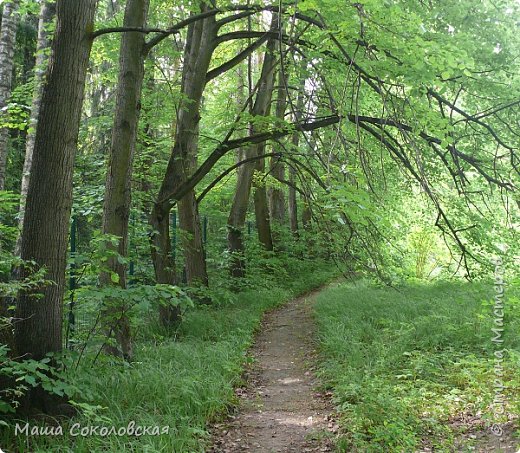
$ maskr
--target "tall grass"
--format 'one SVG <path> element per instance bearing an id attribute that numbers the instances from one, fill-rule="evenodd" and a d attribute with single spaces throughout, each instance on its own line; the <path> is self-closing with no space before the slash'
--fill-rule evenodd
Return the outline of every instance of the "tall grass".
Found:
<path id="1" fill-rule="evenodd" d="M 150 328 L 136 346 L 135 362 L 129 365 L 101 361 L 88 373 L 83 369 L 76 378 L 92 390 L 92 401 L 83 415 L 72 420 L 62 422 L 64 436 L 14 436 L 12 427 L 6 428 L 0 436 L 0 447 L 8 452 L 140 452 L 203 452 L 208 441 L 207 423 L 224 416 L 235 401 L 233 387 L 240 383 L 243 366 L 247 361 L 247 351 L 264 312 L 304 292 L 320 286 L 337 274 L 337 270 L 329 264 L 308 261 L 299 263 L 299 273 L 294 273 L 282 283 L 269 289 L 251 290 L 240 292 L 235 302 L 213 307 L 200 307 L 187 313 L 174 339 Z M 168 435 L 134 437 L 124 436 L 70 436 L 69 429 L 72 424 L 124 427 L 131 421 L 140 426 L 169 426 Z M 39 422 L 49 426 L 50 419 Z"/>
<path id="2" fill-rule="evenodd" d="M 453 451 L 455 441 L 461 434 L 453 421 L 463 413 L 482 420 L 482 426 L 492 420 L 491 404 L 494 394 L 493 382 L 495 378 L 493 356 L 494 346 L 491 342 L 493 283 L 466 284 L 450 282 L 431 284 L 411 284 L 398 290 L 377 288 L 363 282 L 344 284 L 321 293 L 316 304 L 316 312 L 322 351 L 321 376 L 332 391 L 341 417 L 342 438 L 337 447 L 342 451 L 383 452 L 412 452 L 424 445 L 432 446 L 438 451 Z M 506 394 L 509 414 L 520 414 L 520 364 L 520 306 L 518 302 L 518 288 L 508 287 L 507 295 L 505 346 L 510 353 L 505 365 Z"/>

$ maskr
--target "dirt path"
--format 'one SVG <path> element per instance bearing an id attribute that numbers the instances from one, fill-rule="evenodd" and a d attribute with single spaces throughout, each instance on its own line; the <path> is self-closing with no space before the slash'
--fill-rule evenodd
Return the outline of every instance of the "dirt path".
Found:
<path id="1" fill-rule="evenodd" d="M 248 375 L 248 388 L 236 390 L 241 400 L 237 415 L 231 418 L 225 423 L 215 427 L 214 445 L 210 451 L 214 453 L 271 452 L 327 452 L 332 451 L 329 433 L 334 430 L 334 425 L 329 416 L 332 412 L 330 404 L 315 388 L 316 382 L 312 369 L 315 352 L 314 335 L 314 327 L 311 304 L 318 291 L 291 301 L 282 307 L 268 314 L 264 319 L 261 331 L 258 335 L 252 353 L 255 361 Z"/>

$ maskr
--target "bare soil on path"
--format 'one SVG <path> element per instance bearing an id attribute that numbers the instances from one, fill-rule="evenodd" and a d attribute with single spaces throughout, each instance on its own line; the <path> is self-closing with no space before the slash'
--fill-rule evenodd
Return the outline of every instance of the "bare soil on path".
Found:
<path id="1" fill-rule="evenodd" d="M 315 291 L 307 295 L 293 300 L 266 315 L 262 323 L 262 327 L 251 350 L 254 362 L 247 374 L 247 387 L 236 389 L 240 402 L 237 413 L 226 421 L 214 427 L 213 447 L 209 451 L 213 453 L 272 452 L 296 453 L 313 452 L 333 452 L 331 439 L 336 427 L 331 415 L 333 411 L 330 401 L 316 390 L 317 383 L 313 370 L 316 352 L 314 321 L 312 317 L 312 302 L 319 291 Z"/>

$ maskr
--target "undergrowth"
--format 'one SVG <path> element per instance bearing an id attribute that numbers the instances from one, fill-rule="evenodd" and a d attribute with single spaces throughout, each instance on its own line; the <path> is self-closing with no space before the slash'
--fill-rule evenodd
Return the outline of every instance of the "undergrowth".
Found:
<path id="1" fill-rule="evenodd" d="M 224 416 L 232 405 L 236 403 L 233 389 L 240 383 L 243 366 L 248 361 L 247 352 L 264 312 L 288 300 L 323 284 L 339 272 L 333 265 L 316 260 L 294 262 L 295 269 L 277 281 L 270 277 L 269 288 L 259 286 L 245 290 L 212 307 L 203 306 L 188 310 L 178 330 L 171 337 L 152 325 L 140 332 L 134 362 L 128 364 L 101 356 L 91 368 L 87 359 L 73 377 L 78 386 L 91 390 L 87 403 L 77 403 L 83 414 L 70 420 L 61 420 L 63 435 L 14 435 L 14 420 L 0 435 L 0 447 L 7 452 L 169 452 L 202 452 L 209 441 L 208 424 Z M 168 434 L 139 436 L 97 435 L 85 437 L 71 434 L 69 429 L 77 422 L 83 427 L 94 426 L 127 427 L 130 421 L 141 427 L 169 427 Z M 48 418 L 40 421 L 31 420 L 30 425 L 51 426 L 58 421 Z M 20 420 L 20 427 L 27 422 Z"/>

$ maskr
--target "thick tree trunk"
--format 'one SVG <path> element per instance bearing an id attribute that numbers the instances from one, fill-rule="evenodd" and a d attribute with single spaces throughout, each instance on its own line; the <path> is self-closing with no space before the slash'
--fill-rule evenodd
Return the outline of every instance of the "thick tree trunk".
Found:
<path id="1" fill-rule="evenodd" d="M 130 213 L 132 168 L 140 109 L 141 92 L 144 73 L 144 49 L 145 41 L 143 33 L 133 32 L 123 33 L 120 49 L 120 64 L 111 144 L 106 182 L 105 195 L 103 210 L 103 233 L 119 236 L 118 253 L 123 256 L 127 256 L 128 240 L 128 222 Z M 128 0 L 126 7 L 124 23 L 124 27 L 145 27 L 149 0 Z M 119 282 L 123 289 L 126 285 L 126 278 L 125 267 L 114 258 L 108 262 L 110 269 L 119 275 Z M 108 283 L 105 279 L 102 283 Z"/>
<path id="2" fill-rule="evenodd" d="M 286 216 L 285 198 L 284 189 L 277 187 L 271 187 L 268 189 L 269 205 L 269 211 L 271 219 L 280 227 L 284 224 Z M 270 160 L 270 174 L 277 180 L 281 181 L 285 180 L 285 164 L 276 157 L 272 157 Z"/>
<path id="3" fill-rule="evenodd" d="M 270 219 L 266 187 L 263 182 L 259 182 L 255 183 L 254 196 L 255 215 L 258 235 L 258 239 L 266 251 L 274 251 Z M 262 159 L 257 162 L 256 170 L 259 174 L 263 174 L 265 171 L 265 161 Z"/>
<path id="4" fill-rule="evenodd" d="M 275 186 L 271 186 L 267 191 L 269 203 L 269 215 L 274 225 L 274 227 L 271 233 L 273 246 L 278 249 L 283 249 L 283 244 L 280 238 L 280 231 L 285 221 L 285 194 L 282 188 Z M 282 122 L 285 118 L 285 111 L 287 104 L 287 91 L 286 86 L 287 82 L 283 65 L 281 65 L 278 74 L 278 85 L 276 105 L 276 117 Z M 285 164 L 277 157 L 271 157 L 269 164 L 269 172 L 272 177 L 278 181 L 285 181 Z M 273 145 L 273 150 L 281 153 L 284 149 L 279 144 Z"/>
<path id="5" fill-rule="evenodd" d="M 237 168 L 237 182 L 230 213 L 227 224 L 227 232 L 228 249 L 230 256 L 230 265 L 229 269 L 232 277 L 240 278 L 245 276 L 245 264 L 243 234 L 242 228 L 245 222 L 250 192 L 250 185 L 247 181 L 251 181 L 253 169 L 253 165 L 244 165 Z M 236 103 L 239 110 L 243 108 L 246 101 L 246 82 L 246 78 L 243 69 L 245 67 L 241 64 L 238 68 L 238 86 Z M 236 159 L 237 163 L 251 156 L 252 147 L 246 147 L 245 149 L 241 148 L 237 150 Z M 248 73 L 251 73 L 251 58 L 248 58 Z M 243 175 L 243 171 L 250 171 L 250 175 Z M 251 90 L 249 86 L 248 95 Z"/>
<path id="6" fill-rule="evenodd" d="M 228 244 L 228 250 L 231 255 L 230 268 L 230 274 L 234 277 L 245 277 L 245 271 L 243 228 L 245 223 L 251 188 L 252 179 L 254 171 L 254 164 L 249 163 L 241 166 L 237 174 L 237 182 L 229 217 L 228 218 L 228 232 L 227 236 Z M 256 153 L 256 146 L 251 146 L 244 154 L 244 158 L 252 157 L 253 153 Z"/>
<path id="7" fill-rule="evenodd" d="M 214 16 L 189 26 L 193 33 L 188 32 L 188 39 L 186 44 L 182 84 L 182 93 L 186 96 L 187 102 L 181 106 L 178 118 L 173 154 L 179 161 L 183 167 L 182 172 L 179 179 L 183 182 L 191 175 L 196 165 L 201 101 L 206 82 L 206 76 L 215 46 L 217 31 Z M 192 190 L 178 202 L 179 225 L 181 232 L 186 270 L 186 276 L 188 284 L 197 283 L 208 284 L 208 280 L 205 255 L 201 229 L 200 218 L 194 190 Z"/>
<path id="8" fill-rule="evenodd" d="M 235 277 L 241 277 L 245 276 L 243 229 L 245 222 L 256 163 L 252 161 L 239 167 L 237 174 L 237 183 L 228 221 L 228 249 L 231 255 L 230 274 Z M 274 54 L 275 40 L 268 40 L 260 77 L 260 83 L 253 107 L 251 111 L 252 116 L 267 116 L 269 112 L 273 89 L 276 60 Z M 252 145 L 245 149 L 241 158 L 246 159 L 264 154 L 265 144 Z M 255 134 L 255 128 L 251 126 L 251 133 Z"/>
<path id="9" fill-rule="evenodd" d="M 26 141 L 26 147 L 21 185 L 21 192 L 19 218 L 19 228 L 22 232 L 25 212 L 25 201 L 27 194 L 32 163 L 37 123 L 40 107 L 43 88 L 44 76 L 46 72 L 48 59 L 48 54 L 47 50 L 51 44 L 51 35 L 49 32 L 49 26 L 54 18 L 55 14 L 55 0 L 47 0 L 42 3 L 39 18 L 35 68 L 34 73 L 34 88 L 29 125 Z M 16 247 L 15 254 L 19 255 L 21 243 L 21 236 L 19 236 Z"/>
<path id="10" fill-rule="evenodd" d="M 102 233 L 118 236 L 119 240 L 117 250 L 119 255 L 126 257 L 128 246 L 128 228 L 131 200 L 131 184 L 133 163 L 140 109 L 142 86 L 144 76 L 145 42 L 144 34 L 136 32 L 128 32 L 123 34 L 120 48 L 119 71 L 115 110 L 104 200 Z M 115 326 L 112 320 L 109 327 L 115 334 L 124 357 L 130 358 L 132 354 L 129 321 L 124 313 L 128 307 L 111 307 L 111 312 L 115 310 L 122 315 L 116 315 Z M 126 5 L 124 27 L 145 27 L 150 0 L 129 0 Z M 126 288 L 126 268 L 113 256 L 107 263 L 110 270 L 119 276 L 119 286 Z M 110 273 L 103 273 L 100 277 L 101 284 L 106 285 L 111 284 Z"/>
<path id="11" fill-rule="evenodd" d="M 33 162 L 27 195 L 25 216 L 22 236 L 21 259 L 35 261 L 38 267 L 46 267 L 46 277 L 54 283 L 41 288 L 36 293 L 25 293 L 20 295 L 17 306 L 15 333 L 16 352 L 20 357 L 40 359 L 48 353 L 62 350 L 62 307 L 65 282 L 65 271 L 69 224 L 72 200 L 72 179 L 87 66 L 92 42 L 90 35 L 93 25 L 96 0 L 57 0 L 57 23 L 49 65 L 43 90 L 34 147 Z M 31 404 L 40 406 L 44 403 L 31 400 Z M 28 269 L 22 269 L 23 275 L 27 275 Z"/>
<path id="12" fill-rule="evenodd" d="M 194 191 L 192 189 L 178 204 L 179 226 L 181 233 L 181 238 L 185 259 L 186 279 L 189 284 L 197 284 L 208 285 L 208 277 L 206 269 L 205 253 L 203 247 L 203 240 L 199 213 Z"/>
<path id="13" fill-rule="evenodd" d="M 18 18 L 17 12 L 19 5 L 19 0 L 5 2 L 3 6 L 2 20 L 0 34 L 0 114 L 4 111 L 11 95 L 13 67 L 13 60 L 15 47 Z M 0 190 L 5 190 L 6 167 L 7 161 L 9 132 L 9 128 L 0 128 Z"/>
<path id="14" fill-rule="evenodd" d="M 171 271 L 174 267 L 169 251 L 169 231 L 164 226 L 172 206 L 171 193 L 189 178 L 195 164 L 198 144 L 198 127 L 200 119 L 200 107 L 210 62 L 216 43 L 217 28 L 215 18 L 212 16 L 189 25 L 184 55 L 184 61 L 181 87 L 182 101 L 178 111 L 173 149 L 159 193 L 151 215 L 151 224 L 154 229 L 152 237 L 152 251 L 156 276 L 159 283 L 171 283 L 159 280 L 165 276 L 171 277 Z M 197 280 L 204 283 L 208 282 L 197 203 L 195 201 L 195 194 L 192 189 L 179 203 L 179 222 L 184 232 L 184 250 L 187 270 L 188 284 Z M 167 325 L 169 320 L 176 319 L 178 313 L 171 316 L 162 317 L 161 321 Z"/>
<path id="15" fill-rule="evenodd" d="M 153 230 L 151 237 L 151 254 L 157 283 L 173 285 L 177 284 L 175 264 L 171 256 L 170 221 L 169 216 L 170 210 L 168 206 L 165 210 L 160 210 L 160 206 L 156 204 L 150 217 L 150 223 Z M 159 320 L 165 327 L 169 327 L 180 321 L 180 311 L 175 307 L 170 307 L 161 305 L 159 308 Z"/>

